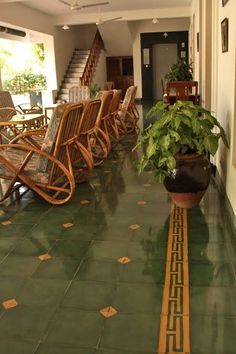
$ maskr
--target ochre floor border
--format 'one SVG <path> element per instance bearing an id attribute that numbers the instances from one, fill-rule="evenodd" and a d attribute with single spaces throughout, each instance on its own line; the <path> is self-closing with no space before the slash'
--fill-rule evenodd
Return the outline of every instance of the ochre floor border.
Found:
<path id="1" fill-rule="evenodd" d="M 169 229 L 167 253 L 165 281 L 163 292 L 162 310 L 161 317 L 159 339 L 158 353 L 165 353 L 170 354 L 179 353 L 186 354 L 190 353 L 190 338 L 189 315 L 189 280 L 188 257 L 188 239 L 187 216 L 187 210 L 176 206 L 172 204 L 170 214 Z"/>

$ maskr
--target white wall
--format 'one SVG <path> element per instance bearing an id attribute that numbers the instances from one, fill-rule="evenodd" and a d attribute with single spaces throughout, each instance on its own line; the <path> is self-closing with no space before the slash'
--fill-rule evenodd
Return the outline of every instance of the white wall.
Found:
<path id="1" fill-rule="evenodd" d="M 100 54 L 99 60 L 97 64 L 96 70 L 92 84 L 96 84 L 102 89 L 104 89 L 105 83 L 107 81 L 106 70 L 106 58 L 104 50 L 102 50 Z"/>
<path id="2" fill-rule="evenodd" d="M 235 45 L 236 41 L 236 1 L 229 1 L 226 6 L 222 8 L 219 4 L 217 21 L 218 27 L 218 46 L 216 55 L 218 55 L 217 70 L 218 76 L 217 81 L 218 85 L 214 89 L 216 93 L 217 101 L 216 112 L 227 132 L 230 143 L 230 150 L 226 150 L 222 144 L 220 150 L 217 156 L 217 165 L 221 178 L 225 185 L 227 194 L 235 214 L 236 216 L 236 133 L 236 111 L 235 90 L 236 80 L 235 76 L 236 68 L 236 55 L 235 51 L 236 47 Z M 226 16 L 229 20 L 229 48 L 228 52 L 222 53 L 221 48 L 221 22 Z"/>
<path id="3" fill-rule="evenodd" d="M 202 103 L 205 107 L 208 102 L 207 92 L 209 84 L 208 76 L 211 69 L 211 74 L 210 78 L 211 84 L 211 109 L 226 131 L 230 145 L 230 149 L 226 149 L 222 142 L 214 160 L 221 179 L 232 207 L 235 216 L 236 214 L 236 20 L 236 1 L 228 1 L 226 5 L 222 8 L 222 2 L 213 0 L 194 0 L 192 10 L 192 21 L 191 28 L 193 25 L 193 16 L 195 19 L 195 33 L 191 38 L 195 38 L 197 30 L 201 32 L 201 37 L 200 50 L 199 54 L 195 52 L 194 55 L 195 61 L 200 63 L 198 72 L 196 77 L 202 84 L 202 90 L 201 94 L 203 98 Z M 228 18 L 229 22 L 229 45 L 228 52 L 222 53 L 221 28 L 221 23 L 224 18 Z M 207 20 L 212 17 L 211 38 L 209 41 L 209 34 L 207 31 Z M 211 56 L 207 50 L 207 43 L 211 44 Z M 208 4 L 212 3 L 212 9 Z M 209 67 L 209 61 L 211 61 L 210 70 Z"/>
<path id="4" fill-rule="evenodd" d="M 99 31 L 104 42 L 105 46 L 106 56 L 132 56 L 132 40 L 128 23 L 125 21 L 119 22 L 121 21 L 113 21 L 115 22 L 105 23 L 99 26 Z"/>
<path id="5" fill-rule="evenodd" d="M 134 78 L 134 82 L 138 87 L 137 94 L 136 98 L 142 98 L 142 87 L 141 64 L 141 51 L 140 34 L 143 33 L 157 32 L 180 31 L 189 31 L 190 22 L 189 18 L 180 18 L 178 19 L 161 19 L 158 24 L 153 24 L 150 20 L 129 22 L 129 26 L 132 40 L 133 44 Z"/>

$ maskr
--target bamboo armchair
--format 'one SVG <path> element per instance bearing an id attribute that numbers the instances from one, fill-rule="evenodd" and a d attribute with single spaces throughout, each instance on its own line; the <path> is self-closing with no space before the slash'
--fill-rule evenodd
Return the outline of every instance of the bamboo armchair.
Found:
<path id="1" fill-rule="evenodd" d="M 15 136 L 19 134 L 25 130 L 33 128 L 37 128 L 40 126 L 43 119 L 34 119 L 33 116 L 35 114 L 42 114 L 42 110 L 39 106 L 28 107 L 23 108 L 23 105 L 14 106 L 11 95 L 8 91 L 0 91 L 0 142 L 2 142 L 2 136 L 8 141 L 10 141 L 8 131 L 11 135 Z M 10 124 L 10 121 L 14 115 L 19 115 L 19 124 Z M 29 116 L 24 122 L 24 115 Z M 29 118 L 30 114 L 32 116 L 30 120 Z M 25 105 L 29 106 L 28 104 Z"/>
<path id="2" fill-rule="evenodd" d="M 138 129 L 137 124 L 138 118 L 139 120 L 139 115 L 136 107 L 134 103 L 136 93 L 137 89 L 137 86 L 130 86 L 126 91 L 126 93 L 124 99 L 121 103 L 121 106 L 119 112 L 115 115 L 116 119 L 118 128 L 120 134 L 125 134 L 134 132 Z"/>
<path id="3" fill-rule="evenodd" d="M 111 149 L 111 142 L 105 126 L 105 120 L 109 118 L 110 113 L 110 109 L 113 96 L 113 90 L 109 91 L 101 91 L 97 94 L 96 98 L 101 100 L 101 105 L 96 121 L 95 128 L 93 132 L 90 136 L 91 137 L 90 142 L 91 151 L 93 156 L 95 166 L 100 165 L 107 157 Z"/>
<path id="4" fill-rule="evenodd" d="M 75 141 L 78 135 L 78 131 L 83 111 L 83 103 L 76 105 L 60 105 L 55 111 L 48 127 L 47 131 L 42 129 L 29 131 L 16 137 L 10 144 L 4 144 L 0 145 L 0 178 L 4 179 L 9 181 L 9 186 L 0 201 L 5 199 L 22 186 L 24 185 L 31 189 L 48 202 L 57 205 L 63 204 L 70 200 L 75 190 L 75 182 L 73 174 L 72 159 L 75 147 Z M 44 136 L 43 144 L 40 146 L 33 138 L 39 136 Z"/>

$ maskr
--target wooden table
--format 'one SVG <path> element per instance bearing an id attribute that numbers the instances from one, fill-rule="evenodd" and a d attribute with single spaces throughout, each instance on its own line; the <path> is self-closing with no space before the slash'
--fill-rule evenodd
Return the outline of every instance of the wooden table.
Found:
<path id="1" fill-rule="evenodd" d="M 0 121 L 0 141 L 2 144 L 2 138 L 4 138 L 8 141 L 10 141 L 12 137 L 12 135 L 15 136 L 25 130 L 27 130 L 39 128 L 44 125 L 44 114 L 26 114 L 20 115 L 13 115 L 9 121 Z"/>

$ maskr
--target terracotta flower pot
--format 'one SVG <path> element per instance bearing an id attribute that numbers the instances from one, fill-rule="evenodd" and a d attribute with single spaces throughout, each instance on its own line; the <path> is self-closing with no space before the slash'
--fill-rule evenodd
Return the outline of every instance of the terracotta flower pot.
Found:
<path id="1" fill-rule="evenodd" d="M 203 156 L 198 154 L 178 154 L 175 156 L 176 160 L 176 168 L 171 172 L 170 176 L 165 178 L 164 184 L 174 203 L 179 206 L 185 208 L 192 208 L 198 205 L 208 187 L 210 180 L 211 169 L 209 160 Z"/>

